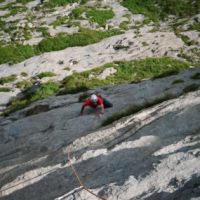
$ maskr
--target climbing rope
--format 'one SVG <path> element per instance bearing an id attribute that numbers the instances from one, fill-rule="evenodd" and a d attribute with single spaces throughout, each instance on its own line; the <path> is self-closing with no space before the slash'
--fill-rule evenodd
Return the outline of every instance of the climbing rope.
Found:
<path id="1" fill-rule="evenodd" d="M 106 199 L 98 195 L 93 192 L 88 188 L 84 185 L 79 176 L 73 165 L 71 161 L 70 154 L 71 150 L 70 152 L 70 145 L 68 148 L 68 157 L 69 163 L 73 171 L 76 178 L 80 185 L 81 186 L 82 186 L 85 191 L 86 189 L 86 191 L 99 199 L 103 200 L 107 200 Z"/>

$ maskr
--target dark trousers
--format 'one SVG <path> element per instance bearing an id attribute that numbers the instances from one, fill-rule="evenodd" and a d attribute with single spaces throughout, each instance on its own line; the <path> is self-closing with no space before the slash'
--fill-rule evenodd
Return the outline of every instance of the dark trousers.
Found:
<path id="1" fill-rule="evenodd" d="M 101 98 L 103 99 L 104 108 L 109 108 L 113 107 L 113 104 L 106 99 L 105 98 Z"/>

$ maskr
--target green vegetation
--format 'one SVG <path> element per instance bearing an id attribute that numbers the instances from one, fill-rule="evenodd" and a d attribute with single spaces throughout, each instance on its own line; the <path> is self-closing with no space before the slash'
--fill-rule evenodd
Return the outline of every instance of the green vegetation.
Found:
<path id="1" fill-rule="evenodd" d="M 15 81 L 17 78 L 17 76 L 13 74 L 13 75 L 8 76 L 4 77 L 0 77 L 0 85 L 4 85 L 3 84 Z"/>
<path id="2" fill-rule="evenodd" d="M 155 5 L 154 1 L 152 0 L 142 0 L 144 1 L 136 0 L 123 0 L 122 3 L 123 6 L 128 8 L 132 13 L 137 14 L 143 14 L 147 17 L 154 21 L 157 21 L 159 17 L 159 14 L 158 9 Z"/>
<path id="3" fill-rule="evenodd" d="M 86 10 L 85 7 L 81 6 L 79 7 L 78 7 L 72 10 L 70 14 L 70 17 L 76 19 L 80 19 L 80 17 L 85 11 Z"/>
<path id="4" fill-rule="evenodd" d="M 41 79 L 45 77 L 52 77 L 57 75 L 53 72 L 49 71 L 45 72 L 43 72 L 36 76 L 39 76 L 37 77 Z"/>
<path id="5" fill-rule="evenodd" d="M 39 32 L 41 32 L 43 37 L 49 37 L 50 35 L 48 31 L 48 28 L 46 27 L 38 27 L 36 30 Z"/>
<path id="6" fill-rule="evenodd" d="M 63 80 L 61 84 L 53 82 L 49 82 L 41 85 L 35 90 L 31 92 L 32 88 L 31 86 L 26 86 L 26 82 L 22 82 L 18 83 L 19 87 L 26 89 L 23 93 L 25 97 L 21 98 L 17 98 L 12 100 L 9 107 L 5 114 L 9 114 L 9 113 L 17 110 L 23 108 L 33 102 L 47 97 L 53 95 L 59 95 L 68 93 L 72 93 L 83 92 L 97 87 L 104 86 L 112 84 L 118 84 L 122 83 L 140 81 L 149 78 L 153 78 L 159 75 L 165 74 L 171 75 L 171 72 L 177 71 L 183 69 L 189 68 L 189 63 L 182 62 L 182 61 L 167 57 L 162 58 L 148 58 L 143 60 L 129 61 L 114 62 L 92 70 L 80 73 L 75 73 L 72 75 L 67 77 Z M 108 77 L 104 80 L 100 80 L 96 78 L 104 70 L 110 67 L 114 67 L 117 71 L 116 73 Z M 83 99 L 87 95 L 81 95 L 79 100 Z M 93 74 L 93 79 L 89 78 L 89 74 Z M 30 87 L 27 89 L 25 88 Z"/>
<path id="7" fill-rule="evenodd" d="M 21 76 L 26 77 L 29 75 L 25 72 L 21 72 Z"/>
<path id="8" fill-rule="evenodd" d="M 192 74 L 191 79 L 200 79 L 200 73 L 197 73 L 193 75 Z"/>
<path id="9" fill-rule="evenodd" d="M 199 13 L 200 11 L 200 5 L 199 0 L 194 0 L 191 4 L 191 1 L 187 0 L 142 0 L 144 1 L 138 0 L 122 0 L 122 5 L 126 7 L 132 12 L 136 14 L 143 14 L 150 19 L 154 21 L 158 21 L 158 20 L 166 18 L 169 15 L 174 15 L 180 18 L 189 17 Z"/>
<path id="10" fill-rule="evenodd" d="M 20 3 L 25 4 L 33 0 L 16 0 L 17 3 Z"/>
<path id="11" fill-rule="evenodd" d="M 16 87 L 22 89 L 23 90 L 28 88 L 32 86 L 32 82 L 27 80 L 24 80 L 16 83 Z"/>
<path id="12" fill-rule="evenodd" d="M 35 55 L 38 55 L 47 52 L 65 49 L 65 48 L 70 47 L 79 46 L 83 46 L 94 43 L 98 42 L 103 39 L 107 37 L 109 37 L 122 33 L 122 32 L 118 30 L 114 30 L 105 32 L 98 31 L 86 29 L 81 29 L 79 33 L 76 33 L 72 35 L 63 34 L 59 34 L 55 37 L 50 37 L 43 40 L 36 46 L 24 45 L 26 46 L 20 45 L 12 45 L 4 47 L 0 46 L 0 64 L 5 63 L 9 63 L 11 64 L 20 62 Z"/>
<path id="13" fill-rule="evenodd" d="M 124 22 L 120 23 L 119 28 L 124 30 L 128 30 L 130 28 L 127 26 L 131 23 L 128 21 L 122 21 Z"/>
<path id="14" fill-rule="evenodd" d="M 64 70 L 69 71 L 71 70 L 69 67 L 65 67 Z"/>
<path id="15" fill-rule="evenodd" d="M 107 10 L 109 9 L 105 10 L 101 10 L 99 9 L 93 8 L 91 9 L 86 12 L 86 16 L 93 22 L 95 22 L 101 26 L 104 26 L 105 25 L 107 20 L 112 19 L 114 17 L 114 13 L 111 9 Z"/>
<path id="16" fill-rule="evenodd" d="M 65 6 L 66 4 L 78 2 L 78 0 L 49 0 L 47 3 L 46 2 L 44 6 L 47 7 L 52 7 L 61 6 Z"/>
<path id="17" fill-rule="evenodd" d="M 152 78 L 155 79 L 161 78 L 165 77 L 175 75 L 179 73 L 180 69 L 178 68 L 174 69 L 171 70 L 167 71 L 166 71 L 159 75 L 156 75 Z"/>
<path id="18" fill-rule="evenodd" d="M 0 92 L 10 92 L 11 90 L 11 88 L 5 87 L 0 87 Z"/>
<path id="19" fill-rule="evenodd" d="M 172 83 L 173 85 L 176 84 L 183 83 L 185 81 L 181 79 L 176 79 L 178 80 L 174 80 Z"/>
<path id="20" fill-rule="evenodd" d="M 190 38 L 189 37 L 185 35 L 179 34 L 179 35 L 185 44 L 189 46 L 197 44 L 196 43 L 194 40 L 190 40 Z M 177 34 L 177 36 L 178 36 L 178 35 Z"/>
<path id="21" fill-rule="evenodd" d="M 200 22 L 197 22 L 193 23 L 190 27 L 190 29 L 195 30 L 200 32 Z"/>
<path id="22" fill-rule="evenodd" d="M 142 44 L 144 46 L 148 46 L 149 44 L 145 41 L 143 41 Z"/>
<path id="23" fill-rule="evenodd" d="M 167 57 L 162 58 L 148 58 L 143 60 L 129 61 L 124 61 L 111 63 L 95 69 L 81 73 L 75 73 L 71 76 L 67 77 L 63 80 L 63 86 L 62 94 L 67 93 L 74 93 L 87 90 L 93 88 L 113 84 L 117 84 L 129 82 L 133 82 L 140 81 L 144 79 L 149 79 L 154 77 L 159 78 L 177 73 L 179 70 L 189 68 L 189 63 L 182 62 L 182 61 Z M 104 80 L 100 80 L 96 78 L 99 74 L 103 73 L 104 68 L 114 67 L 117 71 L 115 74 L 108 77 Z M 92 74 L 94 78 L 88 78 Z"/>
<path id="24" fill-rule="evenodd" d="M 117 34 L 122 33 L 117 30 L 110 31 L 106 32 L 94 31 L 96 30 L 81 29 L 79 33 L 76 33 L 72 35 L 60 34 L 53 38 L 48 38 L 41 41 L 37 47 L 38 51 L 41 52 L 47 52 L 65 49 L 65 48 L 69 47 L 78 46 L 84 46 L 90 44 L 95 43 L 107 37 L 110 37 Z"/>
<path id="25" fill-rule="evenodd" d="M 133 105 L 126 109 L 125 111 L 118 113 L 113 114 L 112 116 L 108 118 L 104 121 L 103 120 L 102 126 L 105 126 L 110 124 L 115 121 L 120 119 L 120 118 L 134 114 L 142 110 L 153 106 L 168 100 L 175 98 L 175 96 L 169 95 L 165 95 L 165 96 L 158 98 L 151 102 L 147 102 L 142 105 Z"/>
<path id="26" fill-rule="evenodd" d="M 33 88 L 28 89 L 23 92 L 24 93 L 24 97 L 20 98 L 15 98 L 9 103 L 9 107 L 7 109 L 4 114 L 7 115 L 10 113 L 23 108 L 27 106 L 31 103 L 38 100 L 46 98 L 46 97 L 54 95 L 58 90 L 59 88 L 59 83 L 53 82 L 48 82 L 44 84 L 43 84 L 35 90 L 32 92 L 29 91 Z"/>
<path id="27" fill-rule="evenodd" d="M 54 28 L 57 26 L 59 26 L 63 24 L 66 24 L 68 21 L 69 20 L 67 16 L 61 17 L 62 16 L 58 16 L 57 18 L 52 24 Z M 45 37 L 45 36 L 44 35 L 44 37 Z"/>
<path id="28" fill-rule="evenodd" d="M 5 63 L 9 63 L 11 64 L 20 62 L 26 59 L 38 54 L 33 46 L 28 45 L 22 46 L 24 45 L 11 45 L 4 47 L 0 46 L 0 64 Z"/>

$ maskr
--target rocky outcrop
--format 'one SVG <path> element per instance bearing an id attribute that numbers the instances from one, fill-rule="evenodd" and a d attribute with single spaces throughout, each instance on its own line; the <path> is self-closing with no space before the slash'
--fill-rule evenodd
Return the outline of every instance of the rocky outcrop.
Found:
<path id="1" fill-rule="evenodd" d="M 190 79 L 193 75 L 199 73 L 199 69 L 191 69 L 183 73 L 162 79 L 144 81 L 137 84 L 127 84 L 110 87 L 99 91 L 114 103 L 114 107 L 106 110 L 102 118 L 97 118 L 90 109 L 86 110 L 85 115 L 79 116 L 81 104 L 78 99 L 81 94 L 52 97 L 36 103 L 25 109 L 0 120 L 0 182 L 1 200 L 8 200 L 28 199 L 32 200 L 59 199 L 72 200 L 87 199 L 92 200 L 97 198 L 86 192 L 78 183 L 70 165 L 67 154 L 70 150 L 70 159 L 84 184 L 94 192 L 108 200 L 164 199 L 168 200 L 179 198 L 184 200 L 200 197 L 200 187 L 199 182 L 200 178 L 199 159 L 200 153 L 199 149 L 200 111 L 200 90 L 183 95 L 189 79 L 196 82 L 192 82 L 199 86 L 199 79 Z M 100 126 L 103 121 L 118 113 L 143 104 L 140 111 L 105 127 Z M 163 98 L 170 94 L 175 96 L 171 101 Z M 161 97 L 166 100 L 162 103 L 155 105 Z M 185 82 L 173 84 L 175 80 L 181 79 Z M 146 102 L 151 102 L 151 107 L 147 107 Z M 43 112 L 38 112 L 39 105 Z"/>

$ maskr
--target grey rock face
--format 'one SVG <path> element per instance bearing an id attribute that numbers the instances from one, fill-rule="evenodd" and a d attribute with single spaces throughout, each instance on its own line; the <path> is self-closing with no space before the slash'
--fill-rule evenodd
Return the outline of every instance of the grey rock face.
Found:
<path id="1" fill-rule="evenodd" d="M 151 200 L 163 199 L 167 200 L 176 199 L 198 199 L 200 195 L 200 158 L 200 123 L 200 90 L 195 91 L 150 107 L 143 108 L 140 112 L 121 119 L 105 127 L 101 127 L 101 123 L 110 116 L 126 110 L 132 106 L 145 105 L 145 102 L 152 102 L 166 94 L 176 94 L 178 97 L 189 82 L 191 75 L 198 73 L 200 69 L 191 69 L 178 75 L 156 80 L 144 81 L 138 84 L 126 84 L 108 88 L 99 92 L 112 101 L 114 107 L 106 110 L 102 118 L 97 118 L 91 109 L 87 109 L 84 116 L 79 116 L 81 104 L 78 99 L 80 94 L 54 97 L 38 102 L 21 111 L 15 113 L 9 117 L 0 119 L 0 182 L 1 200 L 19 200 L 23 199 L 38 200 L 54 199 L 59 200 L 84 199 L 93 200 L 97 199 L 82 188 L 77 181 L 69 162 L 67 154 L 70 150 L 70 159 L 84 184 L 94 192 L 108 200 Z M 185 82 L 171 86 L 172 81 L 182 78 Z M 39 106 L 44 111 L 38 112 Z"/>

